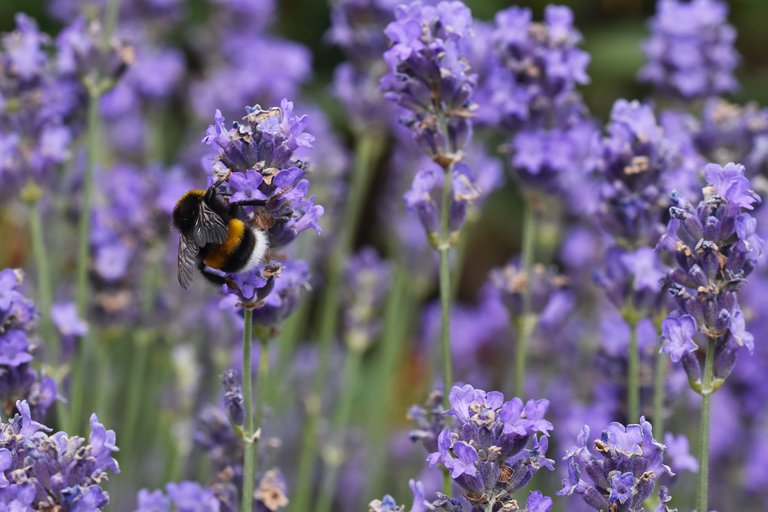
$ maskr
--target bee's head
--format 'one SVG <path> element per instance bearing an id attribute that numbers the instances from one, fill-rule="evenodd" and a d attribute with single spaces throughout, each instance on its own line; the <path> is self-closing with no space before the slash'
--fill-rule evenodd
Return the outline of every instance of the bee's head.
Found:
<path id="1" fill-rule="evenodd" d="M 190 190 L 183 195 L 176 204 L 173 211 L 172 218 L 173 225 L 183 234 L 188 234 L 193 230 L 197 220 L 200 202 L 204 200 L 207 191 L 203 190 Z"/>

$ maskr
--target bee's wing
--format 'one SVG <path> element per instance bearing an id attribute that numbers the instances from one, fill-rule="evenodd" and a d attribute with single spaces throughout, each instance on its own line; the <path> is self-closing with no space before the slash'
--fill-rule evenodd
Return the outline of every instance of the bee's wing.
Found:
<path id="1" fill-rule="evenodd" d="M 177 258 L 178 268 L 178 280 L 182 288 L 187 289 L 193 280 L 194 274 L 195 261 L 198 251 L 198 247 L 186 237 L 182 235 L 179 240 L 178 254 Z"/>
<path id="2" fill-rule="evenodd" d="M 215 212 L 202 200 L 200 203 L 197 221 L 193 230 L 192 239 L 198 247 L 203 247 L 208 244 L 221 244 L 226 241 L 228 230 L 227 226 L 223 219 Z"/>

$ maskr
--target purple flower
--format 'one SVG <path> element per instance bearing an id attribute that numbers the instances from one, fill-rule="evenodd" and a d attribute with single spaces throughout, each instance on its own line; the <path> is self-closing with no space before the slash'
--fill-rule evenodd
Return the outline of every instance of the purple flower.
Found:
<path id="1" fill-rule="evenodd" d="M 258 106 L 245 108 L 247 115 L 228 130 L 221 112 L 217 110 L 213 124 L 208 127 L 202 143 L 218 150 L 212 161 L 212 175 L 208 182 L 220 181 L 219 191 L 229 196 L 230 203 L 239 207 L 252 221 L 254 225 L 268 234 L 270 249 L 276 249 L 286 246 L 302 232 L 311 228 L 320 233 L 318 222 L 323 213 L 323 207 L 314 204 L 314 196 L 308 196 L 310 182 L 305 177 L 305 164 L 297 159 L 294 154 L 299 148 L 310 148 L 314 137 L 306 132 L 306 116 L 293 116 L 293 103 L 283 100 L 280 108 L 262 109 Z M 300 290 L 306 286 L 308 269 L 305 263 L 296 262 L 291 264 L 262 263 L 253 270 L 232 275 L 228 284 L 238 287 L 238 294 L 245 300 L 263 303 L 256 313 L 257 320 L 273 322 L 280 320 L 293 309 Z"/>
<path id="2" fill-rule="evenodd" d="M 511 499 L 512 493 L 525 486 L 541 467 L 553 469 L 552 461 L 544 457 L 549 443 L 545 440 L 553 426 L 543 418 L 549 404 L 547 400 L 529 401 L 524 405 L 518 397 L 506 402 L 500 392 L 486 392 L 468 385 L 452 387 L 449 397 L 451 408 L 447 413 L 455 417 L 456 421 L 452 428 L 444 428 L 438 437 L 437 451 L 430 454 L 427 459 L 429 466 L 443 465 L 451 474 L 452 479 L 465 490 L 469 497 L 496 496 L 502 505 Z"/>
<path id="3" fill-rule="evenodd" d="M 236 425 L 242 425 L 245 417 L 244 400 L 242 392 L 240 375 L 235 370 L 229 369 L 222 373 L 221 379 L 224 389 L 224 400 L 228 415 L 231 421 Z"/>
<path id="4" fill-rule="evenodd" d="M 753 349 L 753 337 L 745 328 L 745 323 L 738 301 L 738 292 L 756 266 L 764 243 L 755 232 L 756 223 L 749 213 L 760 200 L 759 196 L 753 191 L 741 165 L 731 163 L 723 167 L 712 163 L 705 167 L 706 186 L 702 191 L 703 198 L 696 207 L 681 197 L 673 194 L 667 233 L 659 240 L 658 248 L 674 257 L 676 266 L 665 278 L 665 287 L 674 298 L 676 310 L 672 311 L 665 336 L 666 345 L 663 350 L 682 362 L 691 385 L 696 389 L 701 385 L 701 360 L 706 350 L 694 350 L 692 327 L 705 338 L 714 340 L 714 376 L 722 381 L 729 375 L 735 363 L 737 352 L 743 348 Z"/>
<path id="5" fill-rule="evenodd" d="M 0 453 L 11 453 L 13 463 L 6 470 L 11 497 L 1 496 L 8 504 L 14 500 L 29 504 L 29 494 L 38 508 L 60 508 L 73 511 L 102 510 L 109 502 L 109 495 L 100 487 L 108 478 L 107 472 L 119 473 L 117 462 L 112 455 L 117 450 L 114 431 L 105 429 L 94 414 L 90 420 L 91 433 L 88 444 L 84 439 L 61 432 L 51 435 L 45 433 L 51 429 L 32 421 L 28 404 L 21 401 L 16 404 L 19 413 L 7 423 L 0 423 Z"/>
<path id="6" fill-rule="evenodd" d="M 620 99 L 615 102 L 611 112 L 611 119 L 607 127 L 607 136 L 594 142 L 595 155 L 593 165 L 598 180 L 599 194 L 598 216 L 603 228 L 613 236 L 619 245 L 635 248 L 655 244 L 663 231 L 664 216 L 669 202 L 670 183 L 674 182 L 676 167 L 673 163 L 672 148 L 663 130 L 657 123 L 651 107 L 637 102 Z"/>
<path id="7" fill-rule="evenodd" d="M 590 451 L 587 445 L 590 430 L 586 425 L 578 439 L 579 446 L 568 451 L 564 459 L 568 465 L 568 477 L 563 480 L 563 488 L 556 494 L 561 495 L 581 495 L 585 503 L 596 510 L 616 510 L 622 512 L 631 512 L 644 510 L 643 503 L 653 491 L 656 481 L 663 476 L 674 476 L 669 467 L 663 464 L 664 446 L 653 439 L 650 423 L 641 418 L 640 424 L 625 426 L 615 422 L 610 424 L 595 443 Z M 581 479 L 581 473 L 586 473 L 592 482 Z"/>
<path id="8" fill-rule="evenodd" d="M 662 339 L 664 343 L 662 350 L 664 353 L 669 354 L 670 358 L 673 362 L 679 362 L 685 353 L 696 351 L 697 346 L 693 339 L 697 333 L 695 318 L 689 315 L 684 315 L 678 318 L 672 317 L 666 318 L 662 323 Z"/>
<path id="9" fill-rule="evenodd" d="M 670 461 L 670 466 L 678 473 L 682 471 L 698 472 L 699 465 L 697 459 L 689 452 L 689 442 L 685 434 L 675 435 L 667 431 L 664 436 L 664 443 L 666 446 L 666 453 Z"/>
<path id="10" fill-rule="evenodd" d="M 47 410 L 58 397 L 55 381 L 50 377 L 38 374 L 32 367 L 34 357 L 37 352 L 37 340 L 34 333 L 36 320 L 38 313 L 33 304 L 24 294 L 23 282 L 24 276 L 23 271 L 16 269 L 2 269 L 0 273 L 0 335 L 0 399 L 4 405 L 5 415 L 11 415 L 16 400 L 24 400 L 25 407 L 29 407 L 36 418 L 43 418 Z"/>
<path id="11" fill-rule="evenodd" d="M 727 21 L 728 7 L 726 3 L 715 0 L 694 0 L 687 2 L 676 0 L 660 0 L 657 4 L 657 11 L 650 23 L 651 35 L 643 48 L 648 61 L 638 74 L 642 81 L 649 82 L 662 92 L 690 101 L 719 95 L 737 89 L 738 84 L 732 72 L 740 59 L 734 47 L 736 32 Z"/>
<path id="12" fill-rule="evenodd" d="M 381 87 L 386 97 L 401 106 L 404 111 L 400 121 L 410 128 L 419 147 L 443 167 L 461 159 L 461 151 L 471 132 L 471 96 L 477 77 L 471 72 L 467 59 L 467 40 L 471 35 L 472 12 L 462 3 L 457 1 L 444 1 L 432 6 L 417 1 L 409 5 L 399 5 L 395 12 L 395 20 L 387 26 L 385 32 L 393 45 L 383 55 L 389 69 L 381 80 Z"/>

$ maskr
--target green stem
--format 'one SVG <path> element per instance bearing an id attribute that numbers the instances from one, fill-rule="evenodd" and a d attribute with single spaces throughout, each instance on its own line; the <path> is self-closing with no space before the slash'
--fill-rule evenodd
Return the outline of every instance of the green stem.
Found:
<path id="1" fill-rule="evenodd" d="M 667 355 L 660 352 L 656 354 L 656 363 L 654 383 L 654 397 L 653 401 L 654 419 L 654 428 L 659 435 L 664 434 L 664 409 L 666 385 L 667 366 L 668 364 Z"/>
<path id="2" fill-rule="evenodd" d="M 119 9 L 120 0 L 110 0 L 107 5 L 105 16 L 104 34 L 104 39 L 103 44 L 104 48 L 108 48 L 112 36 L 116 27 Z"/>
<path id="3" fill-rule="evenodd" d="M 515 369 L 515 396 L 523 398 L 525 394 L 525 380 L 527 356 L 527 348 L 529 340 L 535 325 L 535 321 L 532 310 L 531 283 L 533 275 L 533 268 L 536 222 L 534 209 L 530 199 L 525 198 L 524 202 L 521 265 L 521 269 L 525 278 L 525 282 L 522 292 L 522 309 L 520 318 L 518 322 L 518 339 L 516 348 Z"/>
<path id="4" fill-rule="evenodd" d="M 241 500 L 241 511 L 251 511 L 253 507 L 255 471 L 255 443 L 253 438 L 254 430 L 254 417 L 252 397 L 251 349 L 253 337 L 253 311 L 248 307 L 244 307 L 244 323 L 242 365 L 242 384 L 245 412 L 244 439 L 243 486 Z"/>
<path id="5" fill-rule="evenodd" d="M 78 256 L 76 274 L 76 291 L 75 296 L 78 312 L 83 319 L 88 318 L 86 309 L 89 295 L 88 282 L 89 256 L 89 240 L 91 220 L 91 213 L 93 190 L 93 176 L 99 144 L 98 121 L 98 108 L 100 93 L 92 90 L 89 95 L 87 118 L 87 159 L 83 179 L 83 192 L 79 223 Z"/>
<path id="6" fill-rule="evenodd" d="M 257 387 L 255 391 L 256 401 L 254 416 L 254 430 L 263 429 L 264 407 L 266 399 L 266 392 L 268 388 L 270 340 L 266 333 L 260 333 L 259 337 L 260 345 L 259 370 Z M 258 456 L 256 459 L 256 466 L 258 466 Z"/>
<path id="7" fill-rule="evenodd" d="M 451 288 L 449 252 L 450 251 L 449 216 L 451 189 L 452 167 L 446 167 L 444 171 L 444 181 L 441 205 L 441 219 L 439 243 L 439 280 L 441 311 L 441 339 L 443 370 L 443 406 L 446 410 L 450 407 L 449 398 L 449 393 L 453 382 L 452 377 L 452 360 L 450 330 L 450 322 L 451 304 L 453 292 Z M 444 494 L 451 495 L 451 483 L 450 478 L 444 478 Z"/>
<path id="8" fill-rule="evenodd" d="M 338 292 L 343 265 L 352 249 L 353 242 L 363 211 L 373 173 L 372 164 L 377 161 L 382 150 L 382 137 L 376 133 L 369 133 L 362 136 L 358 141 L 355 152 L 355 160 L 350 183 L 347 206 L 345 210 L 336 248 L 329 257 L 326 281 L 320 303 L 319 350 L 319 361 L 313 387 L 315 391 L 307 399 L 308 406 L 317 412 L 308 411 L 309 416 L 304 424 L 303 441 L 293 510 L 302 512 L 308 509 L 312 484 L 312 472 L 318 445 L 316 437 L 317 416 L 322 407 L 321 391 L 326 388 L 334 339 L 338 317 Z"/>
<path id="9" fill-rule="evenodd" d="M 628 360 L 627 408 L 628 423 L 639 422 L 639 355 L 637 335 L 637 322 L 634 320 L 629 320 L 630 336 Z"/>
<path id="10" fill-rule="evenodd" d="M 452 293 L 450 275 L 450 268 L 449 253 L 450 249 L 449 232 L 449 213 L 451 193 L 451 177 L 452 169 L 449 167 L 444 170 L 444 182 L 441 205 L 441 218 L 439 252 L 439 279 L 441 310 L 441 339 L 443 370 L 443 405 L 446 410 L 450 407 L 448 397 L 452 383 L 452 361 L 450 331 L 450 320 Z"/>
<path id="11" fill-rule="evenodd" d="M 344 459 L 344 446 L 345 436 L 350 419 L 355 393 L 359 386 L 359 379 L 362 360 L 363 350 L 352 348 L 348 352 L 345 358 L 343 373 L 342 392 L 334 417 L 333 426 L 334 438 L 327 450 L 325 455 L 326 463 L 326 468 L 319 498 L 315 508 L 315 512 L 330 512 L 338 481 L 339 471 Z"/>
<path id="12" fill-rule="evenodd" d="M 371 459 L 373 463 L 370 469 L 370 496 L 382 495 L 381 486 L 388 466 L 385 462 L 388 456 L 386 438 L 388 424 L 387 419 L 393 395 L 392 375 L 396 372 L 397 362 L 401 356 L 404 343 L 407 311 L 411 303 L 410 298 L 406 293 L 408 273 L 404 265 L 399 263 L 395 265 L 393 282 L 385 308 L 383 327 L 380 343 L 381 352 L 376 362 L 374 383 L 369 401 L 371 406 L 368 412 L 368 432 L 370 432 L 370 445 L 373 451 Z"/>
<path id="13" fill-rule="evenodd" d="M 89 292 L 88 280 L 89 258 L 89 250 L 94 170 L 99 149 L 98 116 L 98 107 L 101 94 L 92 88 L 89 92 L 86 135 L 87 141 L 87 158 L 83 178 L 83 194 L 81 202 L 79 225 L 75 299 L 78 312 L 81 318 L 87 321 L 89 316 L 87 311 Z M 85 405 L 85 371 L 90 365 L 93 340 L 89 331 L 80 341 L 78 353 L 75 358 L 72 370 L 71 397 L 71 406 L 67 430 L 72 433 L 79 431 L 79 425 Z"/>
<path id="14" fill-rule="evenodd" d="M 30 202 L 29 223 L 33 255 L 37 269 L 38 293 L 38 305 L 42 314 L 40 330 L 46 347 L 48 361 L 54 367 L 58 366 L 59 353 L 58 340 L 55 334 L 51 317 L 52 291 L 52 285 L 49 261 L 49 255 L 45 243 L 39 202 Z"/>
<path id="15" fill-rule="evenodd" d="M 714 391 L 713 386 L 713 363 L 716 339 L 708 338 L 707 351 L 705 355 L 705 362 L 701 393 L 702 397 L 702 403 L 699 438 L 699 466 L 697 500 L 697 510 L 700 512 L 709 512 L 708 503 L 708 486 L 709 464 L 710 434 L 711 396 Z"/>

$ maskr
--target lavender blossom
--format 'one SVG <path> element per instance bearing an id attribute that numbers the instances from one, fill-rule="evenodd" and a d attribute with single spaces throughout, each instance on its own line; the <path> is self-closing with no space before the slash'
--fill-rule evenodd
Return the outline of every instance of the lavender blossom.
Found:
<path id="1" fill-rule="evenodd" d="M 102 510 L 109 502 L 109 495 L 100 487 L 108 477 L 108 472 L 119 473 L 118 465 L 112 454 L 117 451 L 114 431 L 105 429 L 94 413 L 90 419 L 91 434 L 87 443 L 82 437 L 70 436 L 65 432 L 48 435 L 49 428 L 32 420 L 29 406 L 26 401 L 18 401 L 16 405 L 18 413 L 6 423 L 0 423 L 0 459 L 4 460 L 3 467 L 5 484 L 0 491 L 0 501 L 9 506 L 16 502 L 16 506 L 40 509 L 58 509 L 70 511 Z"/>
<path id="2" fill-rule="evenodd" d="M 673 194 L 668 227 L 658 246 L 660 250 L 674 256 L 677 267 L 668 273 L 665 284 L 677 307 L 663 323 L 663 350 L 675 362 L 682 361 L 690 382 L 694 389 L 700 389 L 702 382 L 700 359 L 703 355 L 698 339 L 699 334 L 714 341 L 714 385 L 716 390 L 732 370 L 738 352 L 745 348 L 751 352 L 754 347 L 753 337 L 745 328 L 745 320 L 738 301 L 738 290 L 746 283 L 746 279 L 754 269 L 761 254 L 764 242 L 756 233 L 756 221 L 749 213 L 761 199 L 751 188 L 742 165 L 730 163 L 723 167 L 713 163 L 705 166 L 705 175 L 708 185 L 702 190 L 703 198 L 696 207 L 679 196 Z"/>
<path id="3" fill-rule="evenodd" d="M 577 494 L 593 509 L 602 511 L 613 510 L 624 512 L 644 512 L 643 503 L 652 493 L 657 480 L 663 476 L 673 476 L 669 467 L 663 464 L 664 445 L 655 441 L 653 437 L 651 424 L 641 417 L 640 424 L 633 424 L 626 426 L 616 422 L 610 424 L 595 441 L 591 449 L 588 445 L 590 432 L 589 427 L 585 425 L 578 437 L 578 445 L 569 450 L 564 458 L 568 466 L 568 477 L 563 480 L 563 487 L 557 494 L 561 496 Z M 588 475 L 592 482 L 581 479 L 582 471 Z"/>
<path id="4" fill-rule="evenodd" d="M 588 83 L 589 79 L 586 70 L 590 56 L 578 47 L 582 39 L 580 34 L 573 26 L 573 14 L 569 7 L 550 5 L 545 8 L 544 22 L 533 22 L 530 8 L 511 7 L 496 14 L 493 44 L 499 64 L 491 69 L 485 85 L 488 105 L 483 109 L 489 116 L 482 120 L 488 124 L 500 125 L 514 133 L 522 129 L 546 129 L 570 124 L 567 120 L 579 115 L 584 108 L 575 87 Z"/>
<path id="5" fill-rule="evenodd" d="M 425 5 L 418 1 L 408 5 L 400 5 L 395 12 L 396 20 L 388 25 L 385 31 L 393 46 L 383 54 L 389 70 L 380 81 L 386 98 L 398 104 L 404 110 L 400 121 L 410 128 L 419 147 L 441 166 L 445 167 L 461 160 L 461 151 L 471 133 L 471 95 L 477 81 L 467 62 L 467 40 L 471 35 L 471 11 L 460 1 L 444 1 L 435 6 Z"/>
<path id="6" fill-rule="evenodd" d="M 373 124 L 388 124 L 393 117 L 391 106 L 382 100 L 382 94 L 378 84 L 387 67 L 382 57 L 388 47 L 388 41 L 384 31 L 387 25 L 394 20 L 394 10 L 400 2 L 396 0 L 339 0 L 332 2 L 331 16 L 332 25 L 327 35 L 332 42 L 341 47 L 348 60 L 337 67 L 334 73 L 333 85 L 335 94 L 345 107 L 347 113 L 351 116 L 353 125 L 362 129 Z"/>
<path id="7" fill-rule="evenodd" d="M 511 500 L 511 495 L 527 484 L 535 473 L 542 467 L 554 470 L 553 461 L 545 457 L 548 445 L 548 433 L 553 427 L 544 417 L 548 406 L 548 400 L 529 400 L 525 405 L 518 397 L 506 402 L 501 392 L 484 392 L 469 385 L 452 387 L 449 397 L 451 408 L 446 414 L 454 416 L 456 421 L 453 428 L 444 428 L 437 438 L 437 450 L 427 457 L 429 467 L 442 466 L 448 471 L 451 477 L 465 492 L 465 496 L 472 504 L 484 504 L 492 500 L 502 505 Z"/>
<path id="8" fill-rule="evenodd" d="M 293 241 L 299 233 L 310 228 L 320 231 L 317 221 L 323 213 L 323 207 L 314 204 L 314 196 L 307 197 L 309 186 L 303 163 L 292 156 L 299 147 L 310 147 L 314 138 L 304 131 L 306 121 L 304 117 L 292 116 L 293 104 L 284 99 L 280 107 L 264 111 L 258 106 L 248 108 L 242 123 L 235 122 L 230 130 L 226 129 L 223 116 L 217 111 L 214 124 L 208 127 L 203 143 L 219 150 L 212 163 L 213 173 L 209 182 L 225 179 L 219 190 L 230 195 L 230 203 L 241 205 L 257 227 L 267 231 L 272 251 L 281 248 Z M 263 300 L 280 280 L 281 266 L 274 263 L 260 264 L 254 271 L 235 275 L 235 281 L 244 300 Z M 300 267 L 285 268 L 286 272 L 299 275 L 306 272 L 306 264 L 302 271 Z M 275 295 L 272 306 L 279 308 L 286 304 Z"/>
<path id="9" fill-rule="evenodd" d="M 2 269 L 0 273 L 0 400 L 4 406 L 5 415 L 10 415 L 17 400 L 23 400 L 35 418 L 43 418 L 47 410 L 58 397 L 55 381 L 50 377 L 38 374 L 32 367 L 34 357 L 38 351 L 38 341 L 34 332 L 36 319 L 38 314 L 31 300 L 24 295 L 23 286 L 24 273 L 17 269 Z"/>
<path id="10" fill-rule="evenodd" d="M 728 4 L 717 0 L 694 0 L 687 2 L 676 0 L 658 0 L 656 14 L 650 21 L 651 35 L 643 48 L 648 61 L 639 73 L 640 80 L 650 83 L 662 92 L 688 101 L 716 96 L 739 88 L 733 72 L 740 58 L 734 47 L 736 31 L 727 21 Z"/>
<path id="11" fill-rule="evenodd" d="M 712 98 L 702 106 L 700 123 L 695 129 L 693 137 L 697 150 L 710 161 L 723 165 L 729 162 L 741 162 L 745 167 L 745 171 L 750 178 L 764 174 L 768 164 L 768 109 L 762 109 L 752 103 L 740 106 L 719 98 Z M 761 191 L 765 188 L 764 177 L 754 184 L 760 187 Z"/>
<path id="12" fill-rule="evenodd" d="M 657 122 L 651 108 L 636 101 L 631 102 L 621 99 L 615 102 L 611 112 L 611 120 L 607 128 L 608 136 L 596 142 L 594 169 L 600 180 L 599 191 L 600 202 L 597 214 L 602 225 L 614 238 L 619 246 L 631 249 L 655 244 L 664 229 L 663 220 L 667 208 L 669 192 L 668 175 L 673 168 L 671 148 L 667 143 L 666 135 Z"/>
<path id="13" fill-rule="evenodd" d="M 77 124 L 72 122 L 84 105 L 83 88 L 71 73 L 62 72 L 57 65 L 54 51 L 61 50 L 48 35 L 40 32 L 35 21 L 23 14 L 16 14 L 17 29 L 2 36 L 0 48 L 0 177 L 3 181 L 5 191 L 16 192 L 30 179 L 40 185 L 49 183 L 56 168 L 71 156 L 71 142 L 77 134 Z"/>

